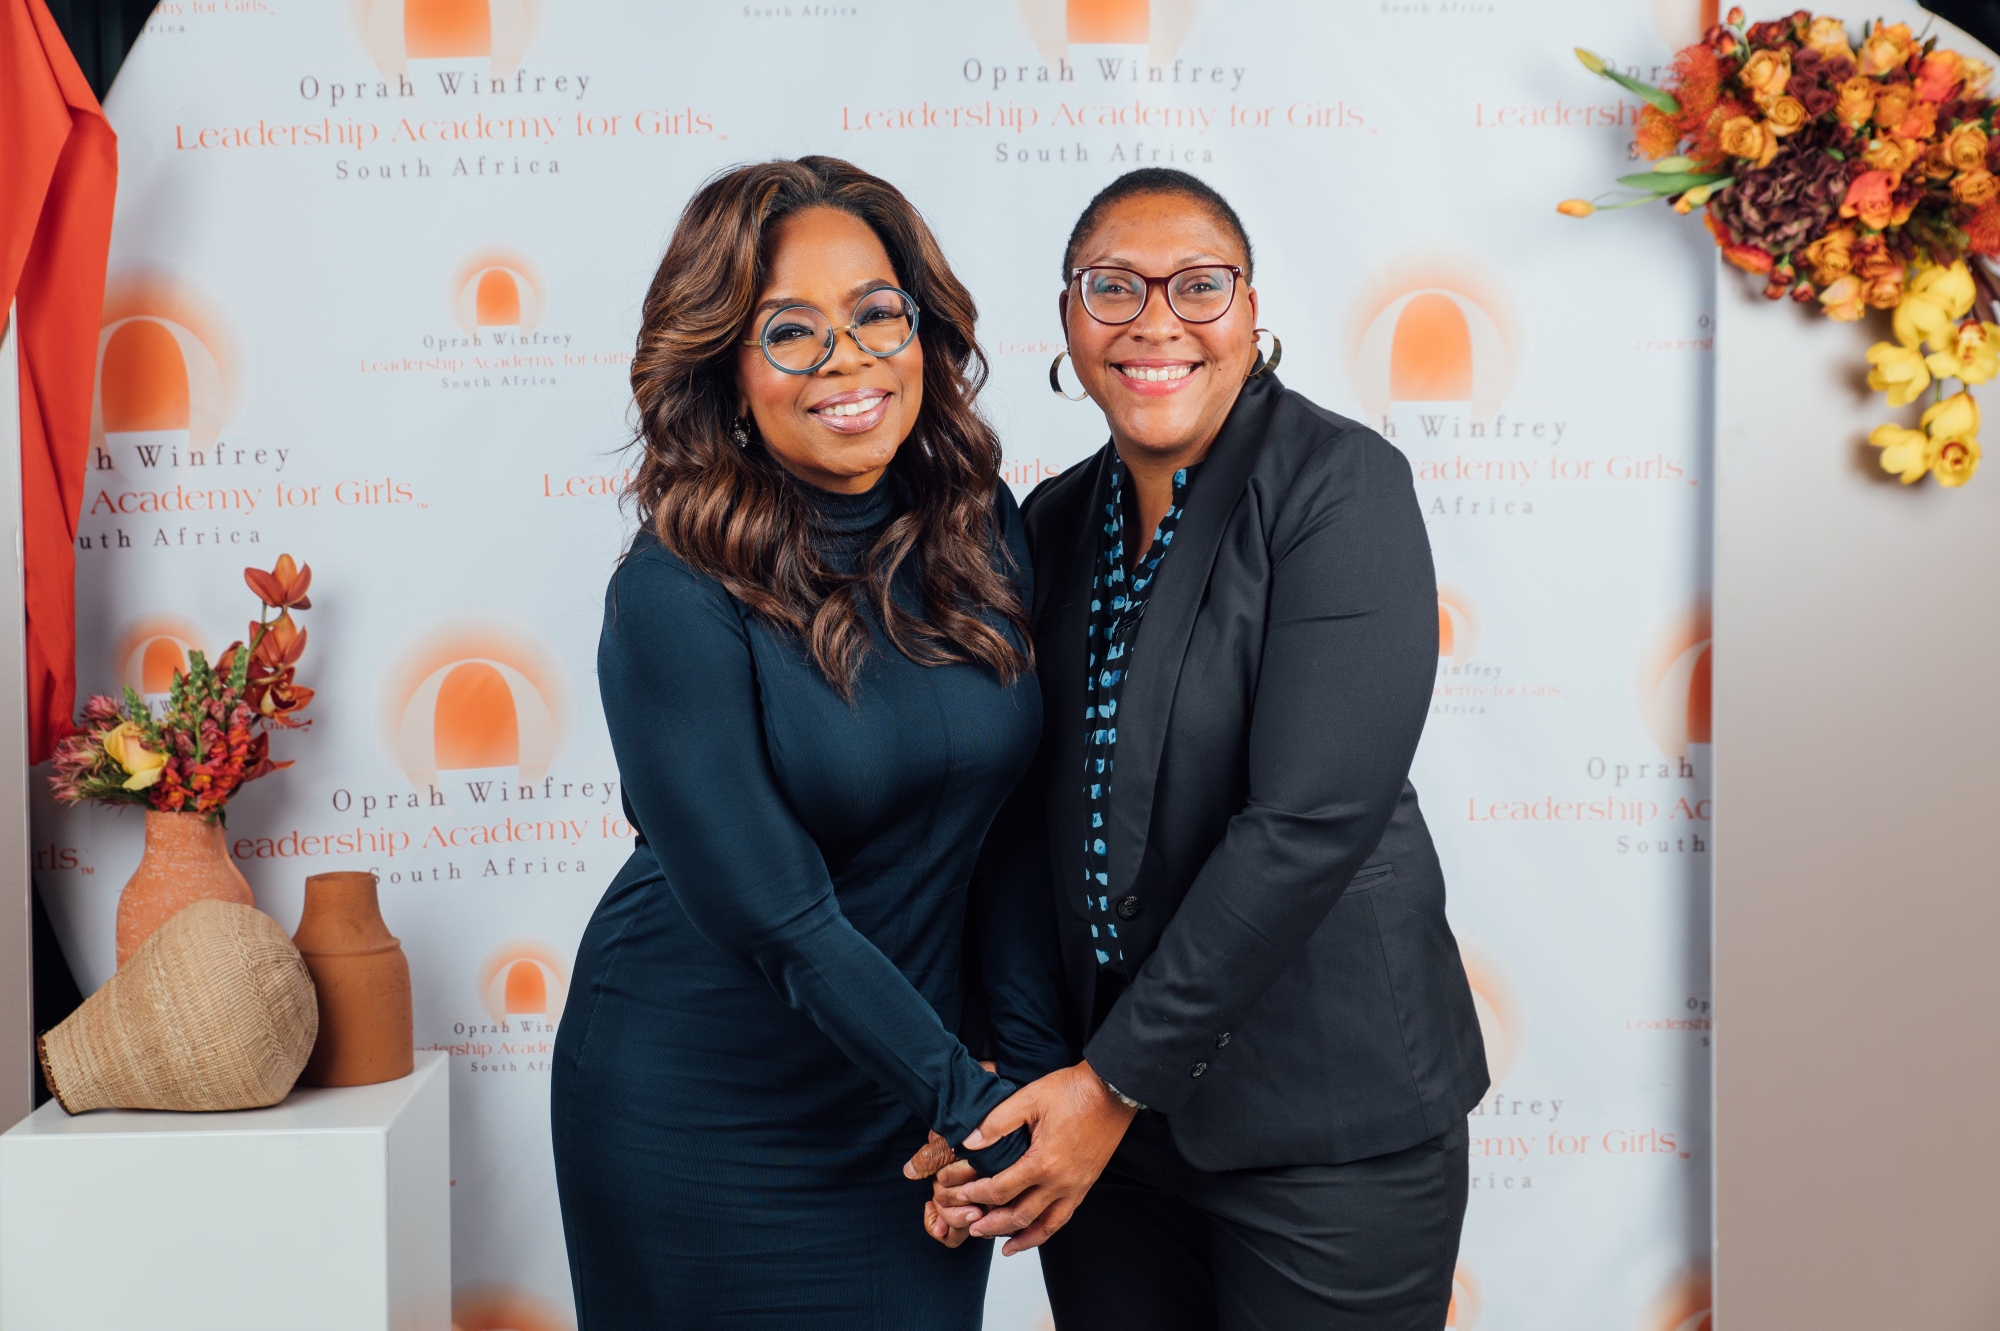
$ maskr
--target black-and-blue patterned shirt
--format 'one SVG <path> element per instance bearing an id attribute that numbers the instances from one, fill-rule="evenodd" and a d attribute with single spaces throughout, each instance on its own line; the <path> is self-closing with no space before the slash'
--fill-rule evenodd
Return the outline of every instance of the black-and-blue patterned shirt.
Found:
<path id="1" fill-rule="evenodd" d="M 1118 935 L 1116 906 L 1109 900 L 1108 819 L 1120 701 L 1134 640 L 1162 560 L 1170 549 L 1194 468 L 1184 468 L 1174 473 L 1171 503 L 1140 563 L 1127 577 L 1124 543 L 1126 473 L 1115 453 L 1093 585 L 1087 640 L 1088 676 L 1086 688 L 1085 791 L 1088 826 L 1084 847 L 1086 912 L 1090 918 L 1096 957 L 1101 967 L 1125 973 L 1125 956 Z"/>

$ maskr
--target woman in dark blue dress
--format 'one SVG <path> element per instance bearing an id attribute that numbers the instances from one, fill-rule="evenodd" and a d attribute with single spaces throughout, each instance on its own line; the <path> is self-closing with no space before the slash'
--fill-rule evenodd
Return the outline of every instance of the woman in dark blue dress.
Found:
<path id="1" fill-rule="evenodd" d="M 1044 895 L 985 891 L 1014 837 L 989 831 L 1035 752 L 1042 714 L 1024 629 L 1028 560 L 994 436 L 971 407 L 985 368 L 972 337 L 974 306 L 911 205 L 888 184 L 830 158 L 742 167 L 711 182 L 689 203 L 647 297 L 633 376 L 644 457 L 632 488 L 642 525 L 608 590 L 598 665 L 602 698 L 638 844 L 586 929 L 556 1050 L 552 1113 L 557 1176 L 582 1331 L 699 1327 L 967 1328 L 979 1325 L 990 1249 L 934 1243 L 923 1227 L 930 1184 L 904 1177 L 903 1162 L 934 1132 L 987 1174 L 1026 1150 L 1022 1133 L 972 1151 L 962 1141 L 1018 1085 L 1066 1063 L 1054 923 Z M 980 1033 L 978 1057 L 959 1037 L 969 998 Z"/>

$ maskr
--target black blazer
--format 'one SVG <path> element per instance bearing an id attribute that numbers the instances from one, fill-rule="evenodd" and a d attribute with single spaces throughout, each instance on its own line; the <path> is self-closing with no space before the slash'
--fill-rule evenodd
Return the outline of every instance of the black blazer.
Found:
<path id="1" fill-rule="evenodd" d="M 1045 858 L 1053 883 L 1074 1034 L 1094 1068 L 1122 1092 L 1165 1114 L 1184 1158 L 1206 1170 L 1352 1161 L 1413 1146 L 1459 1124 L 1489 1085 L 1482 1038 L 1456 942 L 1446 922 L 1444 877 L 1407 775 L 1428 711 L 1438 650 L 1438 609 L 1428 540 L 1406 459 L 1373 431 L 1322 409 L 1268 377 L 1248 381 L 1192 487 L 1147 607 L 1122 697 L 1109 818 L 1111 893 L 1133 982 L 1094 1034 L 1085 1030 L 1098 973 L 1083 905 L 1085 644 L 1089 592 L 1109 480 L 1112 445 L 1035 489 L 1023 509 L 1034 566 L 1032 609 L 1046 720 L 1033 784 L 1045 806 Z"/>

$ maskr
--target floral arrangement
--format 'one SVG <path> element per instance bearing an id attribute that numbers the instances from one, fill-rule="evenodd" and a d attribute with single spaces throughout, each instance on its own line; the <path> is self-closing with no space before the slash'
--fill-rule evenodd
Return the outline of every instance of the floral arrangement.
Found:
<path id="1" fill-rule="evenodd" d="M 120 699 L 94 694 L 85 705 L 78 728 L 58 743 L 50 780 L 56 800 L 65 803 L 137 804 L 161 812 L 191 812 L 220 823 L 225 803 L 246 782 L 292 765 L 269 757 L 269 730 L 310 725 L 296 714 L 310 703 L 314 692 L 295 683 L 296 668 L 308 635 L 293 622 L 291 611 L 309 609 L 310 566 L 299 567 L 287 553 L 271 571 L 245 569 L 244 578 L 261 603 L 259 619 L 249 625 L 248 643 L 233 642 L 212 667 L 199 650 L 189 651 L 187 671 L 176 670 L 163 711 L 156 716 L 137 691 L 128 686 Z"/>
<path id="2" fill-rule="evenodd" d="M 1814 304 L 1835 321 L 1859 321 L 1868 309 L 1892 311 L 1893 340 L 1871 347 L 1869 384 L 1897 408 L 1933 395 L 1915 430 L 1888 423 L 1870 434 L 1883 468 L 1910 484 L 1929 474 L 1946 487 L 1962 486 L 1979 467 L 1978 409 L 1966 388 L 2000 373 L 2000 328 L 1994 321 L 1995 282 L 1981 260 L 2000 255 L 2000 159 L 1989 66 L 1878 18 L 1854 43 L 1843 20 L 1801 12 L 1747 26 L 1739 7 L 1674 58 L 1673 78 L 1664 90 L 1632 79 L 1589 51 L 1576 51 L 1584 66 L 1643 98 L 1634 147 L 1656 163 L 1651 171 L 1618 178 L 1633 193 L 1611 202 L 1566 199 L 1558 210 L 1570 216 L 1664 200 L 1682 214 L 1699 208 L 1725 259 L 1765 280 L 1765 297 Z M 1947 397 L 1943 382 L 1954 378 L 1961 388 Z"/>

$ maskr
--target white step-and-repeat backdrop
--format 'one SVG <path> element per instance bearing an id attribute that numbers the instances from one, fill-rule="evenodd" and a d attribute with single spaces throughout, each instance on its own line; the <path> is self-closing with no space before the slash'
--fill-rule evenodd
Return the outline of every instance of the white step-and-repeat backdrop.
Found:
<path id="1" fill-rule="evenodd" d="M 1436 698 L 1416 777 L 1441 849 L 1497 1084 L 1472 1118 L 1473 1188 L 1453 1323 L 1457 1331 L 1685 1331 L 1707 1310 L 1709 776 L 1707 574 L 1711 247 L 1695 222 L 1650 210 L 1573 223 L 1552 210 L 1622 167 L 1637 106 L 1575 65 L 1577 43 L 1651 76 L 1702 23 L 1699 0 L 1355 0 L 989 0 L 945 5 L 914 0 L 163 0 L 109 98 L 122 167 L 78 572 L 80 688 L 161 693 L 187 649 L 225 646 L 254 610 L 239 570 L 289 551 L 316 571 L 302 680 L 319 690 L 312 728 L 275 744 L 297 767 L 252 786 L 229 810 L 230 846 L 264 906 L 289 925 L 310 872 L 372 868 L 415 973 L 418 1043 L 452 1054 L 455 1317 L 464 1331 L 572 1326 L 547 1127 L 549 1057 L 577 937 L 629 844 L 592 671 L 603 584 L 630 528 L 616 501 L 630 464 L 627 371 L 642 294 L 684 199 L 718 168 L 771 155 L 840 154 L 898 183 L 924 211 L 979 300 L 1009 481 L 1022 493 L 1102 443 L 1101 416 L 1047 391 L 1062 241 L 1087 197 L 1127 168 L 1170 164 L 1204 176 L 1237 204 L 1256 244 L 1264 321 L 1284 339 L 1287 382 L 1388 435 L 1414 462 L 1441 581 Z M 111 973 L 115 899 L 142 848 L 139 818 L 49 806 L 37 806 L 38 876 L 85 990 Z M 1046 1318 L 1028 1259 L 998 1264 L 990 1326 L 1017 1331 Z"/>

